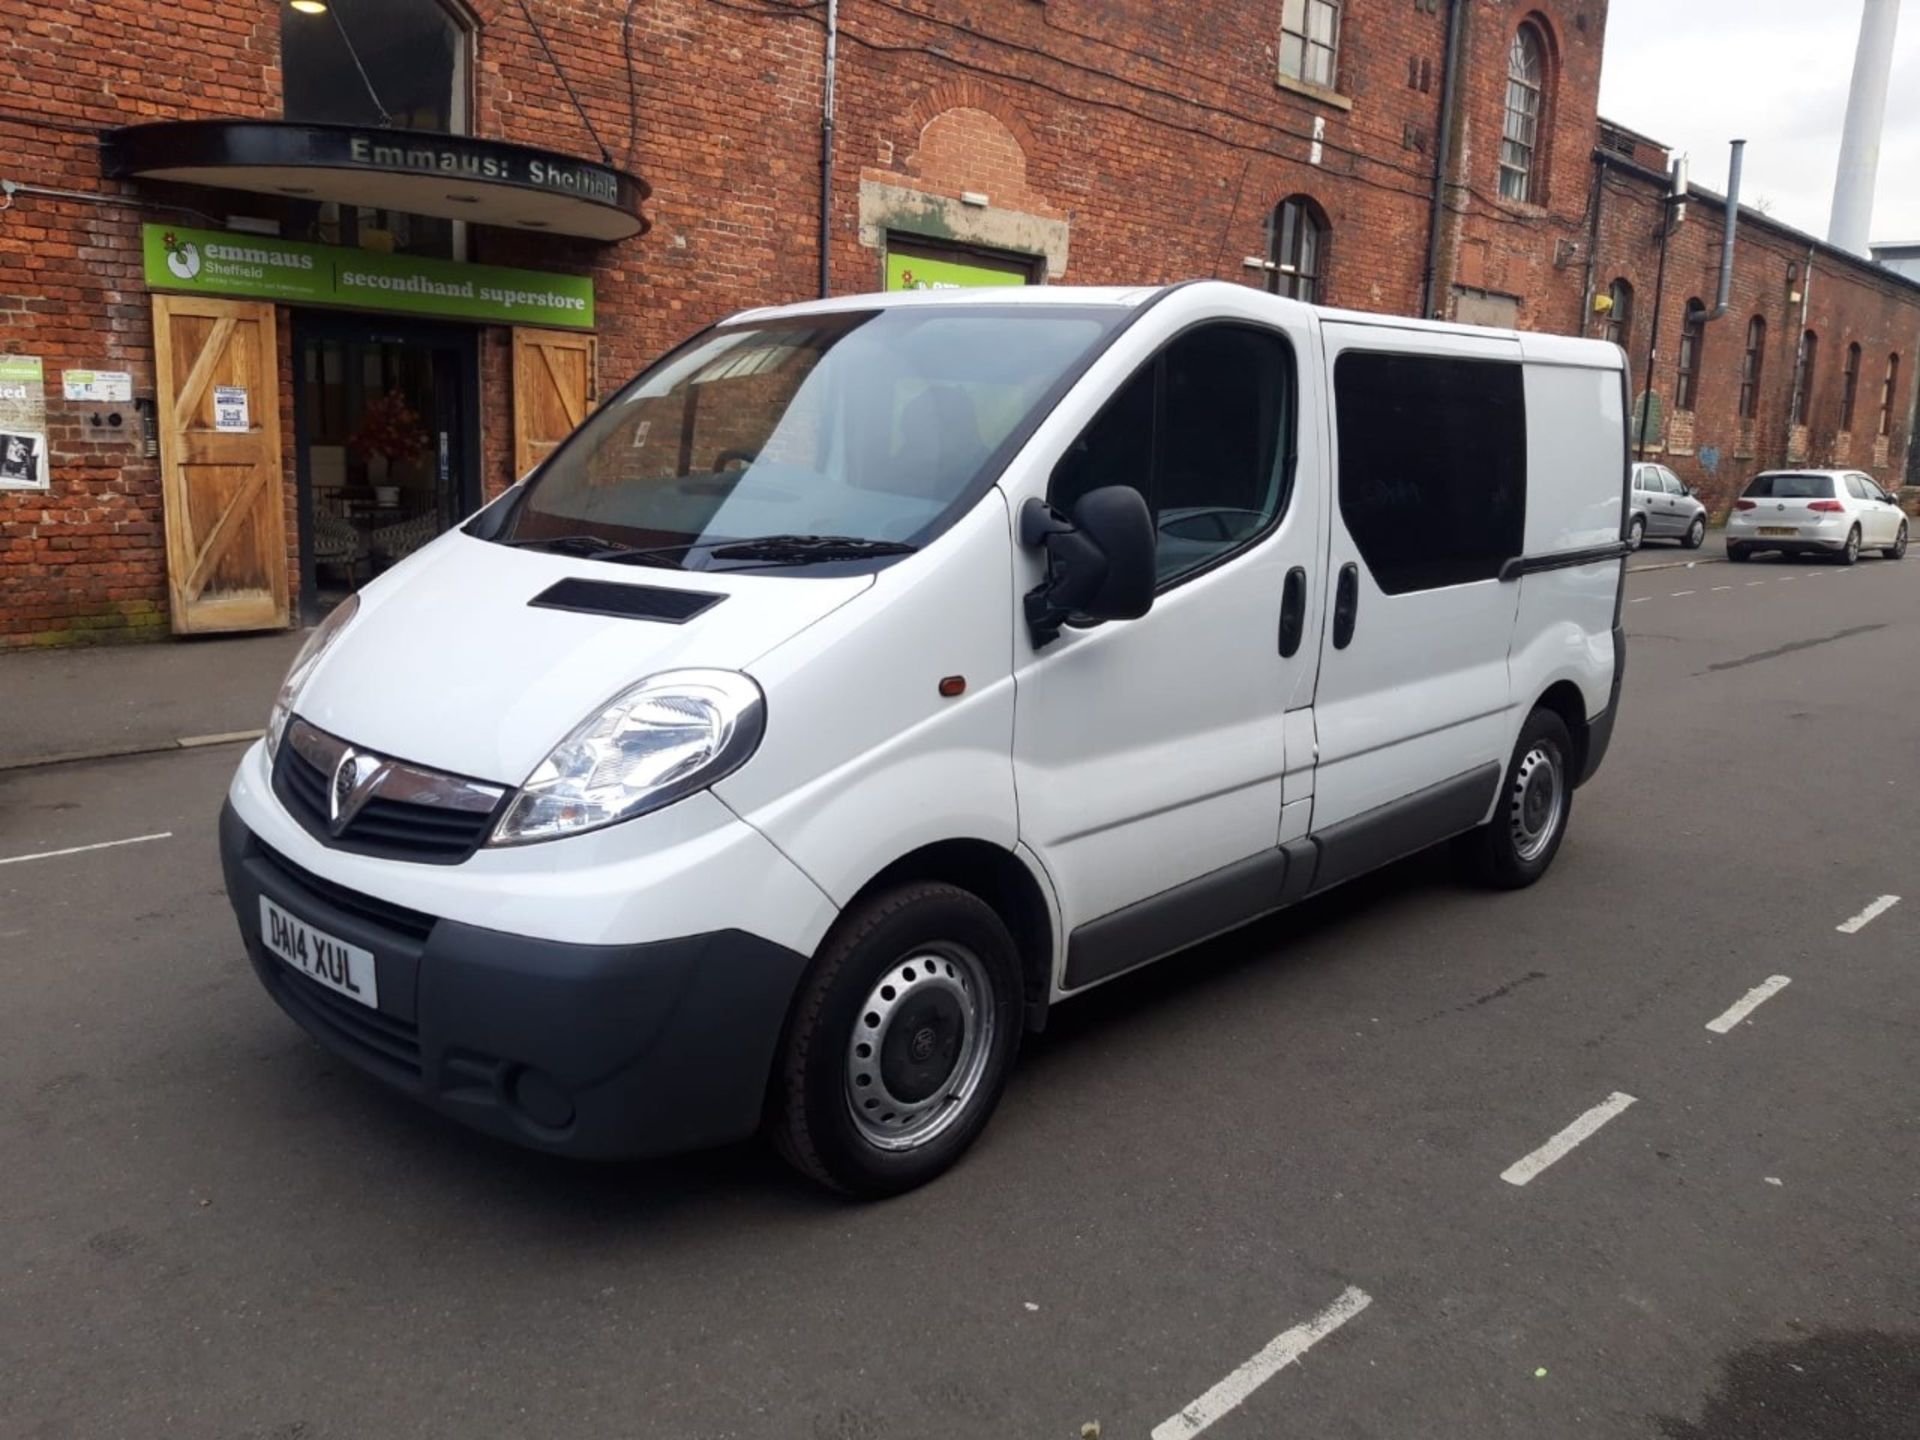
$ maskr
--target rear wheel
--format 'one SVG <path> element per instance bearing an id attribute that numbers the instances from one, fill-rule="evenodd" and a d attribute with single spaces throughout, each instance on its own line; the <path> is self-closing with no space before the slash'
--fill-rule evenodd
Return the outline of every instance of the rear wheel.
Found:
<path id="1" fill-rule="evenodd" d="M 1857 526 L 1849 532 L 1843 551 L 1837 557 L 1840 564 L 1847 566 L 1855 565 L 1859 558 L 1861 547 L 1861 532 Z"/>
<path id="2" fill-rule="evenodd" d="M 1898 560 L 1903 558 L 1906 552 L 1908 543 L 1908 526 L 1904 520 L 1900 525 L 1893 545 L 1882 550 L 1883 558 Z"/>
<path id="3" fill-rule="evenodd" d="M 1631 521 L 1627 533 L 1626 541 L 1629 552 L 1640 550 L 1645 534 L 1646 524 L 1644 518 L 1639 516 L 1634 516 Z"/>
<path id="4" fill-rule="evenodd" d="M 1727 546 L 1727 558 L 1734 563 L 1745 563 L 1751 561 L 1752 553 L 1747 546 L 1735 543 L 1729 542 Z"/>
<path id="5" fill-rule="evenodd" d="M 1535 709 L 1523 727 L 1505 775 L 1500 800 L 1491 821 L 1466 837 L 1467 854 L 1479 879 L 1495 888 L 1515 889 L 1533 884 L 1548 869 L 1564 837 L 1571 811 L 1573 779 L 1571 738 L 1564 722 L 1551 710 Z"/>
<path id="6" fill-rule="evenodd" d="M 1706 530 L 1706 522 L 1704 516 L 1696 516 L 1690 527 L 1684 540 L 1685 548 L 1692 550 L 1700 549 L 1704 541 Z"/>
<path id="7" fill-rule="evenodd" d="M 976 896 L 949 884 L 917 883 L 875 896 L 850 908 L 822 946 L 789 1019 L 768 1119 L 769 1136 L 790 1164 L 824 1185 L 859 1198 L 897 1194 L 929 1181 L 955 1162 L 984 1127 L 1003 1090 L 1021 1035 L 1021 970 L 1015 945 L 996 913 Z"/>

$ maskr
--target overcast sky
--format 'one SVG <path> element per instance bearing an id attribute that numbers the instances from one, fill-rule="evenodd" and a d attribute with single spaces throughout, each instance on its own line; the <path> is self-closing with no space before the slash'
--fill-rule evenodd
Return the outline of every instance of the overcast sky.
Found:
<path id="1" fill-rule="evenodd" d="M 1742 201 L 1768 209 L 1775 218 L 1824 238 L 1861 11 L 1861 0 L 1611 0 L 1601 94 L 1601 114 L 1690 154 L 1694 181 L 1719 192 L 1725 188 L 1729 139 L 1747 138 Z M 1871 231 L 1874 241 L 1920 240 L 1920 0 L 1902 0 Z"/>

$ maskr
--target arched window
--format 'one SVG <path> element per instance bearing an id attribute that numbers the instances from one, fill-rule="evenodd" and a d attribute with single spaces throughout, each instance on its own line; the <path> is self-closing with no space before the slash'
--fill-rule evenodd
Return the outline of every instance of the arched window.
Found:
<path id="1" fill-rule="evenodd" d="M 1517 29 L 1511 41 L 1500 169 L 1500 195 L 1507 200 L 1536 203 L 1545 197 L 1537 149 L 1543 114 L 1547 68 L 1547 46 L 1540 26 L 1528 20 Z"/>
<path id="2" fill-rule="evenodd" d="M 1853 342 L 1848 348 L 1843 379 L 1842 415 L 1840 428 L 1843 433 L 1852 433 L 1862 353 L 1861 345 Z"/>
<path id="3" fill-rule="evenodd" d="M 1766 323 L 1762 316 L 1756 315 L 1751 318 L 1747 331 L 1746 346 L 1742 364 L 1739 418 L 1750 421 L 1757 416 L 1764 361 Z"/>
<path id="4" fill-rule="evenodd" d="M 1282 8 L 1282 33 L 1278 68 L 1283 76 L 1331 90 L 1337 84 L 1337 60 L 1341 14 L 1340 0 L 1284 0 Z"/>
<path id="5" fill-rule="evenodd" d="M 464 133 L 469 129 L 470 26 L 464 16 L 440 0 L 330 0 L 315 12 L 289 5 L 281 6 L 281 53 L 284 113 L 287 120 L 390 126 L 403 129 Z"/>
<path id="6" fill-rule="evenodd" d="M 1302 194 L 1285 198 L 1274 210 L 1270 224 L 1268 291 L 1316 304 L 1323 298 L 1322 278 L 1329 227 L 1323 211 L 1314 201 Z"/>
<path id="7" fill-rule="evenodd" d="M 1618 278 L 1609 286 L 1608 295 L 1611 305 L 1606 318 L 1604 338 L 1624 348 L 1628 346 L 1632 331 L 1633 309 L 1633 287 L 1623 278 Z"/>
<path id="8" fill-rule="evenodd" d="M 1812 410 L 1812 396 L 1818 341 L 1817 334 L 1810 329 L 1803 333 L 1797 358 L 1792 403 L 1791 424 L 1797 426 L 1807 423 Z"/>
<path id="9" fill-rule="evenodd" d="M 1704 337 L 1704 303 L 1697 297 L 1687 302 L 1679 345 L 1675 405 L 1676 411 L 1694 411 Z"/>
<path id="10" fill-rule="evenodd" d="M 1895 403 L 1899 365 L 1899 355 L 1895 353 L 1889 355 L 1882 393 L 1878 423 L 1878 435 L 1885 437 L 1891 434 L 1894 407 Z"/>

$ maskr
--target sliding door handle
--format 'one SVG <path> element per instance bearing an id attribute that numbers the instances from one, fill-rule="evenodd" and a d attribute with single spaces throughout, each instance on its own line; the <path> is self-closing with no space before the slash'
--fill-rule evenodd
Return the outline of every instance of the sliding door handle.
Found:
<path id="1" fill-rule="evenodd" d="M 1293 567 L 1285 577 L 1279 632 L 1279 655 L 1289 659 L 1298 652 L 1303 638 L 1307 595 L 1307 576 L 1304 567 Z"/>
<path id="2" fill-rule="evenodd" d="M 1358 598 L 1357 565 L 1349 561 L 1339 571 L 1334 609 L 1332 641 L 1336 649 L 1345 649 L 1352 639 L 1356 623 Z"/>

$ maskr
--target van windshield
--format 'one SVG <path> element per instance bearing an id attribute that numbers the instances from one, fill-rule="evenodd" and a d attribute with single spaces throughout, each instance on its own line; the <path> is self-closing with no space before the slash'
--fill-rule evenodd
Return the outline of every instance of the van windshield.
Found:
<path id="1" fill-rule="evenodd" d="M 1777 474 L 1762 474 L 1754 478 L 1743 493 L 1747 498 L 1808 499 L 1833 498 L 1835 481 L 1828 475 L 1782 473 Z"/>
<path id="2" fill-rule="evenodd" d="M 535 475 L 499 541 L 569 551 L 596 558 L 701 570 L 859 560 L 906 553 L 940 533 L 978 497 L 1129 312 L 1117 306 L 968 305 L 839 312 L 729 326 L 702 335 L 645 372 L 575 432 Z"/>

